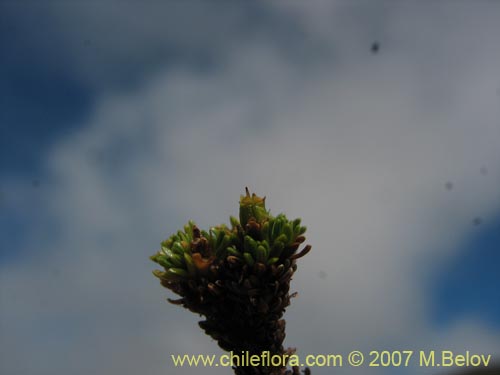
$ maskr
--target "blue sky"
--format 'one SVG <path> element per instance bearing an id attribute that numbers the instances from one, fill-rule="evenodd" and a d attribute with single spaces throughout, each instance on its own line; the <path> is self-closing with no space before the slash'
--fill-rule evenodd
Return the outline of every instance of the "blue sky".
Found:
<path id="1" fill-rule="evenodd" d="M 500 296 L 499 292 L 500 278 L 498 271 L 498 267 L 500 263 L 499 255 L 500 239 L 500 221 L 498 216 L 492 218 L 490 222 L 484 224 L 459 247 L 457 256 L 446 264 L 433 281 L 431 287 L 433 291 L 434 317 L 439 324 L 447 325 L 463 315 L 472 315 L 479 319 L 483 320 L 497 329 L 500 325 Z M 478 225 L 478 221 L 473 220 L 472 225 Z"/>
<path id="2" fill-rule="evenodd" d="M 154 267 L 148 259 L 162 240 L 192 217 L 204 227 L 228 220 L 245 185 L 267 196 L 271 211 L 304 217 L 313 251 L 300 265 L 293 286 L 300 296 L 287 311 L 287 344 L 305 352 L 327 352 L 386 346 L 427 349 L 429 341 L 444 348 L 470 348 L 495 354 L 500 362 L 500 229 L 500 51 L 498 44 L 500 8 L 497 4 L 414 5 L 320 2 L 265 5 L 181 3 L 69 3 L 49 2 L 0 2 L 0 220 L 0 363 L 8 374 L 27 374 L 172 372 L 167 355 L 178 352 L 218 352 L 216 345 L 198 331 L 196 317 L 163 302 L 169 296 L 149 273 Z M 422 369 L 411 368 L 407 374 L 420 374 Z M 371 48 L 375 41 L 381 46 L 376 53 Z"/>

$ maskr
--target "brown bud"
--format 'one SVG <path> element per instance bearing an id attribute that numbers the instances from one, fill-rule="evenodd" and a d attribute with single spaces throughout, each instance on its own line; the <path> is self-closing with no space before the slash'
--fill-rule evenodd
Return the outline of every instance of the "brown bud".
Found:
<path id="1" fill-rule="evenodd" d="M 213 283 L 208 283 L 207 288 L 210 293 L 216 296 L 218 296 L 222 294 L 222 290 Z"/>
<path id="2" fill-rule="evenodd" d="M 227 255 L 226 261 L 227 259 L 228 263 L 235 265 L 235 264 L 239 264 L 241 263 L 241 259 L 235 256 L 231 255 L 229 255 L 228 257 Z"/>
<path id="3" fill-rule="evenodd" d="M 306 245 L 306 247 L 298 253 L 295 254 L 290 257 L 290 260 L 295 260 L 304 256 L 311 250 L 311 246 L 310 245 Z"/>
<path id="4" fill-rule="evenodd" d="M 258 262 L 256 262 L 254 266 L 255 269 L 257 274 L 261 275 L 261 274 L 265 273 L 265 272 L 267 268 L 265 264 Z"/>
<path id="5" fill-rule="evenodd" d="M 193 238 L 197 239 L 201 237 L 201 232 L 199 228 L 195 225 L 193 227 Z"/>
<path id="6" fill-rule="evenodd" d="M 303 236 L 301 235 L 299 236 L 294 240 L 299 243 L 303 243 L 304 242 L 306 238 Z"/>
<path id="7" fill-rule="evenodd" d="M 182 305 L 185 301 L 185 299 L 183 298 L 178 299 L 174 300 L 174 299 L 167 298 L 168 302 L 169 302 L 176 305 Z"/>

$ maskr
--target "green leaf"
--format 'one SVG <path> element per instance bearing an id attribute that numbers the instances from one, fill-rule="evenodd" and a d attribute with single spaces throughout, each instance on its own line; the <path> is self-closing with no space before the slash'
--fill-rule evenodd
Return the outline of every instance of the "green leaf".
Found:
<path id="1" fill-rule="evenodd" d="M 183 255 L 185 251 L 180 242 L 179 243 L 178 241 L 174 243 L 172 247 L 172 251 L 177 254 L 181 256 Z"/>
<path id="2" fill-rule="evenodd" d="M 196 268 L 192 258 L 190 254 L 186 253 L 184 253 L 184 257 L 187 268 L 188 271 L 191 276 L 194 276 L 196 273 Z"/>
<path id="3" fill-rule="evenodd" d="M 186 270 L 179 268 L 171 268 L 167 270 L 166 273 L 167 276 L 170 275 L 186 278 L 189 276 Z"/>
<path id="4" fill-rule="evenodd" d="M 260 245 L 257 248 L 256 260 L 262 263 L 266 263 L 269 254 L 268 253 L 268 252 L 264 246 Z"/>
<path id="5" fill-rule="evenodd" d="M 169 262 L 172 263 L 173 266 L 176 267 L 184 268 L 184 255 L 185 253 L 183 251 L 182 255 L 177 254 L 173 254 L 172 257 L 169 258 Z"/>
<path id="6" fill-rule="evenodd" d="M 243 255 L 245 260 L 248 265 L 253 266 L 255 262 L 251 254 L 247 252 L 246 251 Z"/>
<path id="7" fill-rule="evenodd" d="M 231 246 L 227 248 L 226 251 L 229 255 L 233 255 L 239 257 L 241 257 L 242 254 L 235 248 Z"/>
<path id="8" fill-rule="evenodd" d="M 233 228 L 236 228 L 239 224 L 240 226 L 240 224 L 238 220 L 238 219 L 233 216 L 230 216 L 230 222 Z"/>
<path id="9" fill-rule="evenodd" d="M 271 265 L 275 263 L 279 260 L 279 257 L 272 257 L 271 259 L 270 257 L 267 263 L 269 265 Z"/>

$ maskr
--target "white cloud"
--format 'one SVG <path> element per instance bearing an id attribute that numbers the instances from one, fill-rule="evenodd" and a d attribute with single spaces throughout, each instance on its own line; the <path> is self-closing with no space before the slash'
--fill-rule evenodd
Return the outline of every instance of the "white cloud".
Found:
<path id="1" fill-rule="evenodd" d="M 435 345 L 458 348 L 471 347 L 500 354 L 500 339 L 479 322 L 462 322 L 448 331 L 438 332 L 428 323 L 428 302 L 422 286 L 427 276 L 453 254 L 453 249 L 471 232 L 470 218 L 480 214 L 486 217 L 498 211 L 500 132 L 494 78 L 500 53 L 490 49 L 499 30 L 489 22 L 479 25 L 477 33 L 487 40 L 474 46 L 474 54 L 461 53 L 456 66 L 443 64 L 462 49 L 452 42 L 471 31 L 460 24 L 443 28 L 438 17 L 426 18 L 425 34 L 438 35 L 426 48 L 420 39 L 421 24 L 403 24 L 412 14 L 401 11 L 385 27 L 395 42 L 373 57 L 354 48 L 359 36 L 334 39 L 345 53 L 340 62 L 328 59 L 313 68 L 296 65 L 267 43 L 240 43 L 222 69 L 206 75 L 171 69 L 144 84 L 136 93 L 102 96 L 87 126 L 58 143 L 47 159 L 53 190 L 43 192 L 45 214 L 60 230 L 60 236 L 39 246 L 33 241 L 29 258 L 2 268 L 2 364 L 9 373 L 89 373 L 124 374 L 172 372 L 191 374 L 193 369 L 173 369 L 168 354 L 186 352 L 220 352 L 196 325 L 198 317 L 162 301 L 163 292 L 149 271 L 155 267 L 147 258 L 164 238 L 191 217 L 204 226 L 223 221 L 237 210 L 237 199 L 244 186 L 268 196 L 269 207 L 275 214 L 283 210 L 290 216 L 302 216 L 314 251 L 300 262 L 292 287 L 300 293 L 287 312 L 287 345 L 298 347 L 301 353 L 346 352 L 353 349 L 400 349 L 404 346 L 420 350 Z M 435 66 L 416 59 L 420 52 L 439 63 L 433 75 L 426 73 Z M 491 174 L 482 180 L 478 169 L 488 164 Z M 443 186 L 450 179 L 457 187 L 450 193 Z M 314 369 L 314 375 L 331 373 L 325 369 Z M 343 368 L 338 374 L 356 373 Z M 29 353 L 29 360 L 22 359 L 21 353 Z M 203 373 L 219 374 L 215 368 Z M 416 47 L 404 45 L 417 40 Z"/>

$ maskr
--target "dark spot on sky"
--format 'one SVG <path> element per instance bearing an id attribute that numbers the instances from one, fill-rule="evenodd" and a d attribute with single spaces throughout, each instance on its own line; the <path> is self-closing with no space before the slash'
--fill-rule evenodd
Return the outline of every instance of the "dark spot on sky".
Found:
<path id="1" fill-rule="evenodd" d="M 325 271 L 321 270 L 320 270 L 318 274 L 319 278 L 321 279 L 325 279 L 327 275 L 327 273 Z"/>
<path id="2" fill-rule="evenodd" d="M 100 165 L 106 162 L 106 155 L 104 151 L 102 150 L 98 150 L 93 152 L 90 154 L 90 162 L 95 166 Z"/>
<path id="3" fill-rule="evenodd" d="M 480 171 L 481 175 L 486 176 L 488 173 L 488 169 L 484 166 L 480 168 Z"/>
<path id="4" fill-rule="evenodd" d="M 51 273 L 52 277 L 55 278 L 59 278 L 61 276 L 61 272 L 59 268 L 52 268 Z"/>
<path id="5" fill-rule="evenodd" d="M 34 179 L 33 181 L 32 179 L 32 187 L 34 188 L 38 188 L 40 185 L 40 181 L 38 179 Z"/>
<path id="6" fill-rule="evenodd" d="M 482 224 L 483 221 L 481 217 L 475 217 L 472 221 L 472 222 L 474 226 L 478 226 Z"/>
<path id="7" fill-rule="evenodd" d="M 371 51 L 373 54 L 377 54 L 379 52 L 380 48 L 380 46 L 378 42 L 373 42 L 371 46 Z"/>
<path id="8" fill-rule="evenodd" d="M 453 184 L 453 183 L 449 181 L 445 183 L 445 186 L 446 190 L 450 191 L 453 190 L 454 185 Z"/>

